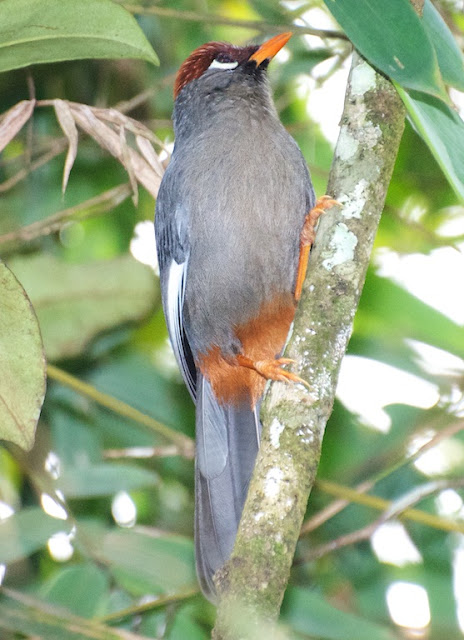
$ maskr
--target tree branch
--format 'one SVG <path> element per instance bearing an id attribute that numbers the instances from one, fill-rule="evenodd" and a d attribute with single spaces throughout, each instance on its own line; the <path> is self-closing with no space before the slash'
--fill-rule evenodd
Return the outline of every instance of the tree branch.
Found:
<path id="1" fill-rule="evenodd" d="M 307 278 L 294 325 L 294 330 L 285 355 L 298 361 L 300 375 L 311 383 L 311 394 L 301 385 L 287 386 L 277 382 L 272 385 L 262 408 L 263 431 L 262 442 L 232 555 L 227 565 L 217 574 L 217 585 L 220 598 L 217 621 L 213 636 L 217 640 L 226 640 L 238 637 L 234 631 L 237 607 L 250 614 L 250 619 L 276 620 L 287 583 L 295 549 L 310 492 L 315 480 L 326 422 L 331 414 L 340 365 L 349 340 L 374 240 L 384 203 L 403 129 L 405 112 L 401 100 L 388 80 L 374 71 L 360 56 L 354 53 L 347 89 L 341 128 L 327 190 L 344 206 L 329 211 L 321 220 L 316 245 L 311 253 Z"/>
<path id="2" fill-rule="evenodd" d="M 441 479 L 432 481 L 414 488 L 394 501 L 387 501 L 381 500 L 385 505 L 385 509 L 379 518 L 359 529 L 343 535 L 336 539 L 320 545 L 314 548 L 298 562 L 311 562 L 328 553 L 370 538 L 381 525 L 412 512 L 415 516 L 419 513 L 425 517 L 418 520 L 429 524 L 429 515 L 435 527 L 439 523 L 435 520 L 441 520 L 439 528 L 446 531 L 454 531 L 463 532 L 464 526 L 460 522 L 443 519 L 428 513 L 419 511 L 411 508 L 415 504 L 440 491 L 451 488 L 461 488 L 464 484 L 464 478 L 454 479 Z"/>
<path id="3" fill-rule="evenodd" d="M 290 22 L 287 24 L 275 24 L 259 20 L 250 20 L 234 19 L 229 17 L 207 13 L 200 13 L 193 11 L 180 10 L 167 7 L 134 5 L 127 3 L 122 3 L 125 9 L 134 14 L 141 15 L 154 15 L 172 19 L 199 22 L 203 24 L 210 24 L 223 25 L 231 27 L 246 28 L 256 30 L 260 32 L 281 31 L 291 30 L 300 35 L 306 34 L 318 36 L 322 38 L 334 38 L 343 40 L 347 40 L 347 36 L 343 32 L 329 29 L 319 29 L 304 25 L 297 25 Z"/>
<path id="4" fill-rule="evenodd" d="M 398 458 L 386 468 L 381 470 L 357 485 L 354 489 L 321 479 L 317 479 L 317 488 L 324 492 L 338 498 L 304 522 L 300 532 L 301 537 L 313 531 L 340 512 L 351 503 L 362 504 L 381 510 L 388 509 L 388 501 L 383 501 L 376 496 L 366 495 L 376 484 L 401 468 L 412 463 L 425 453 L 446 439 L 450 438 L 464 429 L 464 420 L 461 419 L 451 423 L 431 437 L 427 442 L 411 453 L 405 455 L 403 450 L 400 458 Z M 450 530 L 443 519 L 437 516 L 415 510 L 406 510 L 403 515 L 411 520 L 444 530 Z M 462 528 L 464 534 L 464 524 Z"/>

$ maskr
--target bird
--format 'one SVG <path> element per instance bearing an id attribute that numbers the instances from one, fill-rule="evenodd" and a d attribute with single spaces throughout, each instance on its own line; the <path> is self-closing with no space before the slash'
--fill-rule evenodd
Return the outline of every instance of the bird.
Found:
<path id="1" fill-rule="evenodd" d="M 195 550 L 197 577 L 204 595 L 214 602 L 217 596 L 214 575 L 226 563 L 231 554 L 259 446 L 261 430 L 259 411 L 267 380 L 300 383 L 305 381 L 284 367 L 293 362 L 281 356 L 302 290 L 310 248 L 314 242 L 317 219 L 334 201 L 328 195 L 316 200 L 309 172 L 300 149 L 281 123 L 272 98 L 267 72 L 269 62 L 288 41 L 293 33 L 282 33 L 259 45 L 238 46 L 222 42 L 209 42 L 194 50 L 181 66 L 175 79 L 173 119 L 175 142 L 170 162 L 162 179 L 156 203 L 155 228 L 163 308 L 173 350 L 186 385 L 196 406 L 195 505 Z"/>

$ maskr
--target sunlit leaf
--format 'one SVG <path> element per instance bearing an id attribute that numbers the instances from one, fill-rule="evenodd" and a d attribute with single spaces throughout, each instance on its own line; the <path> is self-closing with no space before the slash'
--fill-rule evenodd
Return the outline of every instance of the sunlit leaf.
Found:
<path id="1" fill-rule="evenodd" d="M 421 20 L 414 10 L 409 0 L 397 0 L 393 3 L 382 0 L 324 0 L 326 5 L 360 53 L 374 66 L 403 86 L 446 98 L 435 53 Z"/>
<path id="2" fill-rule="evenodd" d="M 127 322 L 138 320 L 146 316 L 153 307 L 157 291 L 156 282 L 152 271 L 129 256 L 122 256 L 113 260 L 82 264 L 65 263 L 50 255 L 43 254 L 13 259 L 11 264 L 30 296 L 37 313 L 48 358 L 54 360 L 79 354 L 93 337 L 105 330 Z"/>
<path id="3" fill-rule="evenodd" d="M 33 446 L 35 430 L 45 394 L 45 361 L 38 322 L 30 301 L 20 283 L 6 265 L 0 262 L 0 418 L 0 439 L 9 440 L 28 450 Z"/>
<path id="4" fill-rule="evenodd" d="M 0 4 L 0 72 L 36 64 L 86 58 L 141 58 L 158 65 L 158 58 L 132 15 L 122 7 L 109 0 L 3 0 Z"/>
<path id="5" fill-rule="evenodd" d="M 259 16 L 268 21 L 277 23 L 281 22 L 285 22 L 286 15 L 283 7 L 280 3 L 276 2 L 269 2 L 266 0 L 250 0 L 249 4 L 256 11 Z"/>
<path id="6" fill-rule="evenodd" d="M 464 356 L 463 329 L 437 310 L 431 307 L 388 278 L 380 277 L 369 269 L 355 323 L 355 329 L 361 335 L 371 336 L 376 335 L 378 340 L 394 343 L 408 338 L 431 345 L 462 357 Z"/>
<path id="7" fill-rule="evenodd" d="M 457 113 L 442 101 L 430 95 L 415 91 L 406 91 L 397 85 L 397 89 L 408 111 L 409 115 L 417 130 L 423 138 L 449 182 L 460 199 L 464 202 L 464 122 Z"/>

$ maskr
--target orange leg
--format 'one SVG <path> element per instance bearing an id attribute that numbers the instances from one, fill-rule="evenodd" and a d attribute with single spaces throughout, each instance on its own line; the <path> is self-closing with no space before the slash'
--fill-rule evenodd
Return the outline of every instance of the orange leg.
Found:
<path id="1" fill-rule="evenodd" d="M 306 216 L 300 238 L 300 252 L 298 268 L 294 296 L 296 301 L 300 300 L 303 284 L 306 274 L 310 250 L 314 243 L 316 232 L 316 225 L 319 218 L 325 211 L 335 205 L 341 204 L 327 195 L 318 198 L 314 206 Z"/>
<path id="2" fill-rule="evenodd" d="M 291 364 L 295 362 L 294 360 L 286 358 L 271 359 L 254 361 L 246 356 L 240 354 L 236 356 L 237 363 L 241 366 L 254 370 L 266 379 L 285 382 L 293 382 L 303 384 L 309 388 L 308 383 L 296 375 L 288 371 L 282 369 L 282 366 L 286 364 Z"/>

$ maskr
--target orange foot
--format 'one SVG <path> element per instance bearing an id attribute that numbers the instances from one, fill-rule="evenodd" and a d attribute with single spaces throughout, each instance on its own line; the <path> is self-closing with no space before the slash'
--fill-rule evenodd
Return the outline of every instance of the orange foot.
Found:
<path id="1" fill-rule="evenodd" d="M 317 199 L 315 205 L 306 216 L 300 239 L 300 242 L 302 246 L 313 244 L 315 239 L 315 230 L 316 224 L 319 218 L 324 212 L 325 210 L 330 208 L 335 205 L 340 205 L 340 203 L 327 195 L 324 195 Z"/>
<path id="2" fill-rule="evenodd" d="M 307 268 L 310 249 L 314 243 L 316 234 L 316 225 L 319 218 L 325 211 L 335 205 L 341 204 L 327 195 L 325 195 L 317 199 L 314 207 L 310 210 L 306 216 L 302 231 L 300 237 L 300 252 L 297 276 L 294 295 L 296 302 L 300 299 Z"/>
<path id="3" fill-rule="evenodd" d="M 301 383 L 302 384 L 309 388 L 309 384 L 304 380 L 293 373 L 282 369 L 283 365 L 295 363 L 294 359 L 284 358 L 254 361 L 243 355 L 239 354 L 237 357 L 237 361 L 239 365 L 252 369 L 268 380 L 287 382 Z"/>

